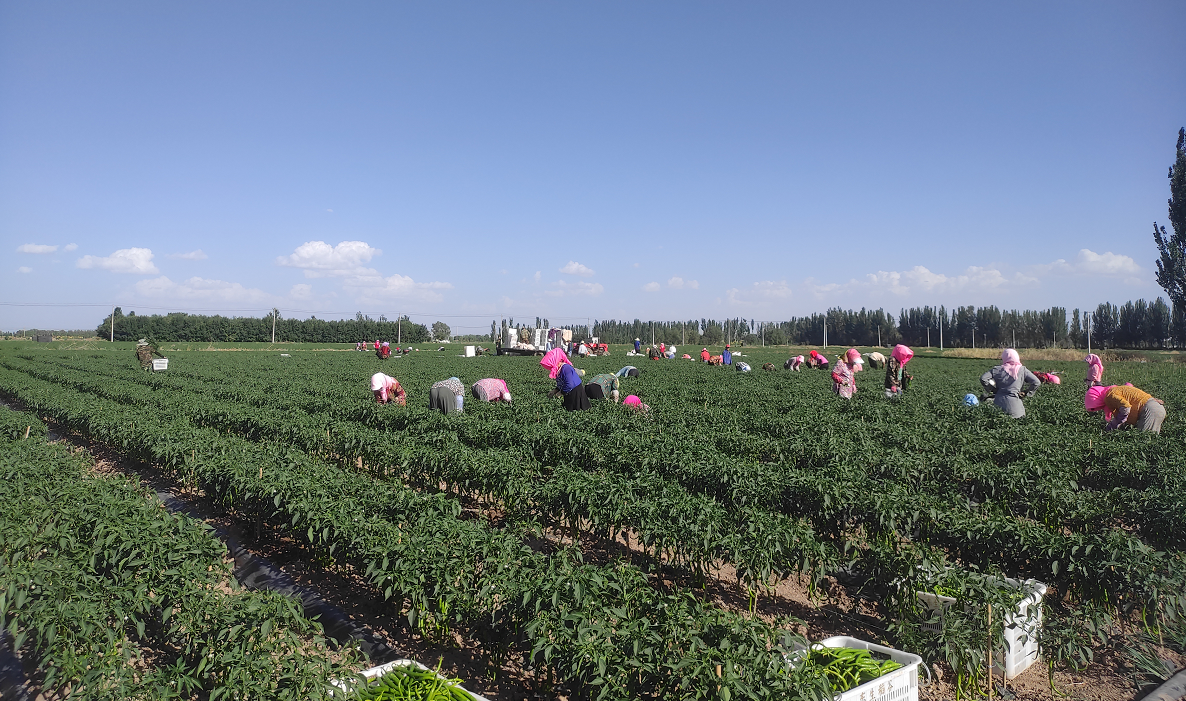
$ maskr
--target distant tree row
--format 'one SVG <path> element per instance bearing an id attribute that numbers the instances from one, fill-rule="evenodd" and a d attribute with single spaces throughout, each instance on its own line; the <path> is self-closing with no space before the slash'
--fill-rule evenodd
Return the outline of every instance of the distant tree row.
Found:
<path id="1" fill-rule="evenodd" d="M 949 311 L 944 306 L 902 309 L 897 318 L 881 309 L 846 310 L 838 308 L 781 322 L 764 322 L 739 318 L 720 320 L 703 318 L 684 321 L 598 320 L 591 333 L 607 343 L 631 343 L 636 337 L 646 344 L 662 342 L 679 345 L 718 345 L 729 342 L 750 345 L 823 345 L 825 325 L 828 345 L 889 346 L 899 342 L 914 346 L 959 347 L 1087 348 L 1089 337 L 1092 348 L 1186 348 L 1186 313 L 1159 297 L 1156 301 L 1134 300 L 1120 306 L 1105 302 L 1089 313 L 1055 306 L 1044 310 L 1002 310 L 994 306 L 979 307 L 961 306 Z"/>
<path id="2" fill-rule="evenodd" d="M 268 342 L 272 339 L 273 315 L 258 318 L 213 316 L 176 313 L 142 316 L 130 311 L 126 316 L 118 306 L 114 312 L 114 334 L 116 340 L 133 341 L 143 338 L 150 338 L 158 342 Z M 277 314 L 275 321 L 275 337 L 277 341 L 316 343 L 351 343 L 379 339 L 392 342 L 417 343 L 429 341 L 431 333 L 425 325 L 414 323 L 406 316 L 390 321 L 381 315 L 377 320 L 359 313 L 354 319 L 344 320 L 300 319 L 286 319 Z M 96 335 L 108 339 L 111 328 L 112 315 L 108 315 L 96 329 Z"/>

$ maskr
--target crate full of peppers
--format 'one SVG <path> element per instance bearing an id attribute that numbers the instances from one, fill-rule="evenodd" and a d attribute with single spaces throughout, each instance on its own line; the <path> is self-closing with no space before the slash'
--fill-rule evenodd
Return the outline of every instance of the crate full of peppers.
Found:
<path id="1" fill-rule="evenodd" d="M 463 688 L 460 679 L 451 679 L 430 668 L 412 660 L 402 659 L 365 670 L 352 682 L 335 681 L 335 698 L 339 695 L 349 701 L 489 701 L 483 697 Z"/>
<path id="2" fill-rule="evenodd" d="M 918 668 L 922 661 L 919 656 L 846 636 L 835 636 L 823 640 L 800 652 L 792 661 L 793 666 L 806 665 L 826 677 L 834 692 L 833 701 L 918 701 Z"/>

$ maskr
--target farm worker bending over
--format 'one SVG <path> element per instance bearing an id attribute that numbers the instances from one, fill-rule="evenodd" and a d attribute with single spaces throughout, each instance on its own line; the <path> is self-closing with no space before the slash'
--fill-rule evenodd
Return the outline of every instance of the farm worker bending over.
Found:
<path id="1" fill-rule="evenodd" d="M 430 390 L 429 408 L 438 410 L 445 414 L 463 411 L 464 394 L 465 388 L 457 377 L 450 378 L 433 384 Z"/>
<path id="2" fill-rule="evenodd" d="M 491 378 L 487 378 L 478 381 L 471 386 L 471 392 L 474 397 L 480 401 L 493 402 L 501 401 L 509 403 L 513 400 L 505 381 L 501 379 Z"/>
<path id="3" fill-rule="evenodd" d="M 789 358 L 784 364 L 784 369 L 795 371 L 800 371 L 800 368 L 804 361 L 804 355 L 799 355 Z"/>
<path id="4" fill-rule="evenodd" d="M 1002 352 L 1002 364 L 994 367 L 982 375 L 980 379 L 982 386 L 990 393 L 995 393 L 994 404 L 1011 417 L 1020 418 L 1025 415 L 1025 409 L 1021 399 L 1022 393 L 1032 397 L 1041 381 L 1021 364 L 1018 353 L 1013 349 L 1007 349 Z"/>
<path id="5" fill-rule="evenodd" d="M 639 353 L 641 349 L 641 343 L 639 338 L 635 338 L 634 341 L 634 351 L 635 353 Z"/>
<path id="6" fill-rule="evenodd" d="M 1085 361 L 1088 365 L 1085 383 L 1088 388 L 1102 385 L 1103 366 L 1102 361 L 1098 355 L 1094 354 L 1090 354 L 1085 357 Z"/>
<path id="7" fill-rule="evenodd" d="M 849 349 L 837 364 L 831 375 L 833 382 L 833 391 L 843 398 L 848 399 L 857 391 L 855 384 L 856 361 L 860 358 L 860 353 L 855 349 Z"/>
<path id="8" fill-rule="evenodd" d="M 641 402 L 640 398 L 635 395 L 629 395 L 623 402 L 624 405 L 633 409 L 634 409 L 640 413 L 645 413 L 649 412 L 650 408 L 649 406 Z"/>
<path id="9" fill-rule="evenodd" d="M 639 370 L 634 366 L 626 366 L 615 373 L 619 378 L 624 377 L 635 377 L 639 376 Z"/>
<path id="10" fill-rule="evenodd" d="M 825 369 L 829 367 L 829 360 L 824 356 L 815 350 L 811 350 L 806 361 L 809 368 L 823 368 Z"/>
<path id="11" fill-rule="evenodd" d="M 1106 420 L 1105 431 L 1114 430 L 1123 426 L 1134 426 L 1140 431 L 1159 433 L 1166 414 L 1163 402 L 1133 386 L 1106 386 L 1099 385 L 1088 388 L 1085 399 L 1085 407 L 1088 412 L 1104 411 Z"/>
<path id="12" fill-rule="evenodd" d="M 710 354 L 707 349 L 707 348 L 702 348 L 700 355 L 701 361 L 708 363 L 710 358 Z"/>
<path id="13" fill-rule="evenodd" d="M 549 379 L 556 379 L 562 365 L 572 365 L 565 352 L 562 348 L 555 348 L 544 355 L 539 364 L 549 371 Z"/>
<path id="14" fill-rule="evenodd" d="M 154 345 L 150 345 L 146 339 L 139 339 L 136 348 L 136 355 L 142 368 L 146 370 L 150 369 L 152 362 L 152 356 L 154 355 L 161 358 L 165 358 Z"/>
<path id="15" fill-rule="evenodd" d="M 563 407 L 568 411 L 588 410 L 591 406 L 580 376 L 574 367 L 570 364 L 562 364 L 556 376 L 556 388 L 548 394 L 549 399 L 563 394 Z"/>
<path id="16" fill-rule="evenodd" d="M 617 375 L 605 373 L 597 375 L 591 378 L 585 386 L 586 394 L 590 400 L 604 399 L 608 398 L 616 404 L 619 400 L 619 392 L 620 382 Z"/>
<path id="17" fill-rule="evenodd" d="M 879 352 L 871 352 L 868 356 L 870 367 L 875 369 L 882 367 L 886 364 L 886 357 Z"/>
<path id="18" fill-rule="evenodd" d="M 901 396 L 903 390 L 908 387 L 913 378 L 910 374 L 906 373 L 904 368 L 914 355 L 913 350 L 903 344 L 897 344 L 891 352 L 891 357 L 886 361 L 885 394 L 887 398 L 896 398 Z M 873 362 L 872 356 L 869 361 Z"/>
<path id="19" fill-rule="evenodd" d="M 724 350 L 722 354 L 722 363 L 725 365 L 732 365 L 732 354 L 730 350 L 730 345 L 726 344 Z"/>
<path id="20" fill-rule="evenodd" d="M 392 403 L 401 406 L 406 406 L 406 393 L 400 384 L 395 378 L 382 373 L 375 373 L 370 379 L 370 387 L 376 399 L 379 404 Z"/>

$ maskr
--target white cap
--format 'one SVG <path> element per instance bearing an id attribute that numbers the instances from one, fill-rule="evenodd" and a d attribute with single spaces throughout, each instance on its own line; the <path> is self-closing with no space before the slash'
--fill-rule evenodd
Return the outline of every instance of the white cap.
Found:
<path id="1" fill-rule="evenodd" d="M 502 400 L 506 402 L 511 402 L 512 400 L 512 395 L 508 392 L 504 392 L 501 396 Z"/>

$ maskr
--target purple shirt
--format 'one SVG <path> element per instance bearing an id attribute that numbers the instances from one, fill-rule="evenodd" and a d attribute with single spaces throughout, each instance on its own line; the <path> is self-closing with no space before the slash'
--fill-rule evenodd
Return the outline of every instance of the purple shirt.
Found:
<path id="1" fill-rule="evenodd" d="M 569 364 L 564 364 L 556 378 L 556 386 L 561 392 L 565 394 L 582 385 L 582 381 L 575 368 Z"/>

